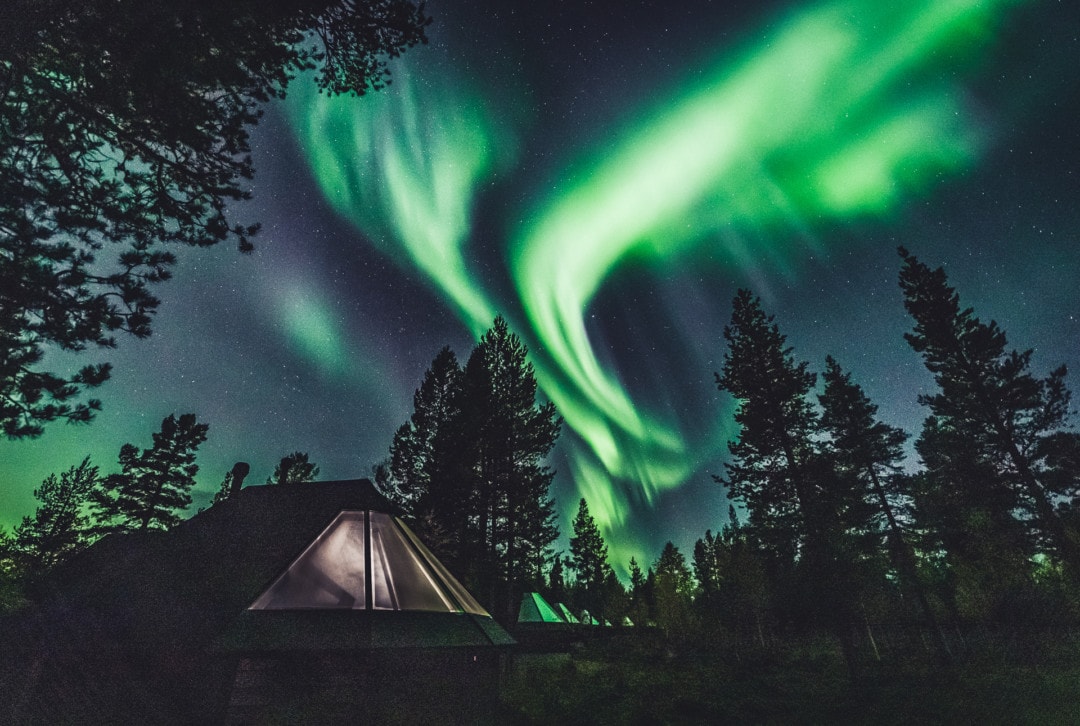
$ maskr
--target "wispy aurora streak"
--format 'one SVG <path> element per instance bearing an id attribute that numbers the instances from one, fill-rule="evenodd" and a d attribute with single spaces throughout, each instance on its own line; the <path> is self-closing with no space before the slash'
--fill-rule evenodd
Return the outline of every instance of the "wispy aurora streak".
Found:
<path id="1" fill-rule="evenodd" d="M 389 257 L 403 262 L 401 253 L 446 295 L 475 334 L 487 329 L 495 315 L 495 308 L 482 291 L 484 286 L 470 274 L 462 251 L 471 227 L 472 202 L 477 184 L 506 164 L 514 148 L 513 137 L 493 120 L 486 102 L 461 79 L 456 78 L 447 59 L 440 57 L 434 49 L 418 48 L 396 63 L 391 87 L 363 98 L 317 96 L 310 92 L 290 95 L 293 126 L 298 132 L 318 184 L 335 211 L 350 220 Z M 420 54 L 437 72 L 415 78 L 409 67 Z"/>
<path id="2" fill-rule="evenodd" d="M 721 230 L 754 232 L 719 251 L 739 270 L 767 263 L 790 270 L 816 221 L 889 214 L 940 178 L 972 167 L 986 139 L 966 106 L 964 89 L 944 78 L 992 40 L 994 26 L 1017 0 L 914 0 L 895 6 L 875 0 L 848 0 L 814 5 L 781 18 L 758 44 L 723 60 L 655 104 L 657 110 L 629 123 L 611 144 L 581 152 L 547 198 L 537 200 L 510 238 L 509 269 L 530 329 L 518 331 L 529 341 L 542 388 L 583 443 L 569 451 L 576 483 L 619 558 L 635 549 L 619 527 L 626 523 L 636 501 L 654 502 L 658 492 L 678 486 L 725 443 L 720 436 L 703 449 L 687 442 L 686 425 L 665 411 L 649 411 L 634 401 L 615 373 L 600 365 L 583 321 L 598 290 L 626 258 L 661 261 L 718 243 Z M 494 296 L 468 266 L 464 253 L 477 186 L 503 167 L 514 144 L 509 133 L 492 121 L 498 100 L 479 96 L 480 83 L 464 84 L 444 58 L 433 63 L 420 74 L 398 65 L 391 89 L 359 100 L 293 97 L 294 122 L 320 186 L 330 203 L 391 257 L 406 258 L 442 291 L 474 333 L 486 328 L 496 312 Z M 410 63 L 423 57 L 417 49 L 403 59 Z"/>
<path id="3" fill-rule="evenodd" d="M 542 202 L 511 248 L 514 279 L 535 334 L 555 365 L 541 367 L 544 389 L 589 449 L 572 452 L 579 487 L 587 494 L 598 522 L 608 531 L 624 522 L 630 508 L 621 483 L 632 482 L 650 503 L 658 490 L 679 486 L 707 452 L 690 452 L 676 421 L 663 422 L 642 412 L 615 377 L 601 367 L 590 342 L 582 316 L 602 283 L 626 256 L 660 260 L 717 239 L 721 229 L 763 229 L 771 247 L 725 249 L 733 265 L 751 267 L 764 257 L 784 265 L 795 231 L 811 226 L 812 220 L 885 213 L 944 173 L 957 171 L 973 164 L 983 139 L 964 106 L 961 89 L 940 82 L 933 68 L 986 40 L 996 15 L 1012 3 L 932 0 L 894 8 L 878 2 L 833 2 L 791 15 L 760 45 L 733 62 L 720 63 L 707 78 L 660 105 L 661 111 L 636 124 L 612 147 L 591 155 L 551 198 Z"/>
<path id="4" fill-rule="evenodd" d="M 349 364 L 354 358 L 345 342 L 345 337 L 327 302 L 318 295 L 313 293 L 312 286 L 286 283 L 279 299 L 277 315 L 284 323 L 284 331 L 295 349 L 323 374 L 338 376 L 351 372 Z"/>

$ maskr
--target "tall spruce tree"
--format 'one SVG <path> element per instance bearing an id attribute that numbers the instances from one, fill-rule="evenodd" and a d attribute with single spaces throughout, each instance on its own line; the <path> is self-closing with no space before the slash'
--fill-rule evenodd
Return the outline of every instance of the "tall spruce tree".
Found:
<path id="1" fill-rule="evenodd" d="M 466 489 L 463 520 L 455 525 L 463 528 L 458 557 L 495 615 L 509 618 L 526 584 L 541 582 L 544 565 L 557 534 L 553 501 L 547 493 L 554 473 L 544 462 L 558 438 L 561 422 L 552 403 L 536 404 L 537 385 L 533 368 L 527 359 L 527 349 L 499 315 L 472 352 L 462 372 L 459 410 L 450 427 L 451 473 Z"/>
<path id="2" fill-rule="evenodd" d="M 544 591 L 551 603 L 561 603 L 566 599 L 567 587 L 564 564 L 565 558 L 560 553 L 556 553 L 552 558 L 551 564 L 548 573 L 546 586 Z"/>
<path id="3" fill-rule="evenodd" d="M 726 464 L 727 476 L 716 480 L 728 487 L 729 498 L 744 505 L 749 515 L 747 530 L 763 550 L 774 582 L 795 582 L 801 612 L 829 629 L 840 641 L 852 678 L 857 676 L 857 654 L 852 631 L 861 584 L 847 521 L 858 501 L 849 484 L 818 449 L 819 420 L 808 397 L 816 378 L 805 362 L 797 362 L 772 316 L 765 315 L 758 298 L 742 288 L 734 298 L 731 323 L 723 329 L 728 345 L 722 372 L 716 375 L 717 386 L 737 398 L 736 422 L 741 426 L 737 440 L 728 444 L 732 459 Z"/>
<path id="4" fill-rule="evenodd" d="M 167 529 L 180 521 L 179 512 L 191 504 L 190 490 L 195 486 L 194 477 L 198 470 L 195 457 L 198 446 L 206 440 L 209 425 L 197 423 L 195 414 L 189 413 L 179 416 L 171 415 L 162 420 L 161 431 L 153 434 L 153 447 L 141 450 L 131 444 L 124 444 L 118 457 L 122 472 L 105 477 L 91 495 L 92 507 L 96 512 L 102 529 L 108 531 L 146 530 L 152 528 Z"/>
<path id="5" fill-rule="evenodd" d="M 854 524 L 863 524 L 871 537 L 875 536 L 877 527 L 868 522 L 859 522 L 863 517 L 876 516 L 884 526 L 894 559 L 904 547 L 905 538 L 898 516 L 899 504 L 894 484 L 904 456 L 903 445 L 908 437 L 905 432 L 876 419 L 877 407 L 832 357 L 828 355 L 824 375 L 824 391 L 818 398 L 821 408 L 821 428 L 828 436 L 825 449 L 840 474 L 853 480 L 853 488 L 864 501 L 854 514 Z"/>
<path id="6" fill-rule="evenodd" d="M 901 522 L 901 510 L 910 500 L 910 493 L 902 489 L 909 479 L 900 475 L 904 455 L 903 446 L 908 437 L 907 432 L 876 419 L 878 408 L 832 357 L 828 355 L 823 376 L 825 387 L 820 397 L 822 430 L 829 436 L 826 448 L 839 474 L 853 482 L 851 489 L 864 500 L 857 503 L 852 525 L 862 529 L 864 551 L 869 549 L 871 556 L 879 534 L 883 529 L 889 558 L 906 590 L 913 595 L 923 617 L 935 634 L 939 654 L 946 659 L 951 658 L 951 653 L 939 626 L 918 571 L 914 549 Z"/>
<path id="7" fill-rule="evenodd" d="M 648 622 L 650 615 L 650 599 L 648 579 L 634 557 L 631 557 L 628 566 L 630 581 L 628 592 L 628 616 L 635 625 L 644 625 Z"/>
<path id="8" fill-rule="evenodd" d="M 99 481 L 98 467 L 92 465 L 88 456 L 82 462 L 61 473 L 59 477 L 51 473 L 33 493 L 40 504 L 32 516 L 24 516 L 14 533 L 14 547 L 26 560 L 27 569 L 32 573 L 42 573 L 67 559 L 85 547 L 92 541 L 91 524 L 87 509 L 90 496 Z"/>
<path id="9" fill-rule="evenodd" d="M 669 541 L 665 545 L 653 569 L 654 576 L 653 593 L 656 622 L 666 633 L 684 634 L 689 631 L 692 620 L 692 604 L 694 592 L 694 580 L 685 557 L 673 543 Z"/>
<path id="10" fill-rule="evenodd" d="M 710 609 L 716 604 L 716 596 L 720 589 L 727 567 L 727 553 L 724 547 L 721 537 L 714 537 L 711 530 L 707 530 L 704 537 L 698 539 L 695 543 L 692 561 L 694 574 L 698 584 L 699 598 L 706 607 Z"/>
<path id="11" fill-rule="evenodd" d="M 1080 579 L 1080 536 L 1057 513 L 1055 504 L 1080 490 L 1080 474 L 1067 459 L 1055 457 L 1053 452 L 1075 446 L 1077 435 L 1068 431 L 1070 394 L 1064 383 L 1066 370 L 1063 365 L 1041 379 L 1030 372 L 1032 351 L 1007 350 L 1007 337 L 994 321 L 982 323 L 970 308 L 963 308 L 942 267 L 932 270 L 902 247 L 898 251 L 904 262 L 899 277 L 905 305 L 916 325 L 904 338 L 921 357 L 939 387 L 939 393 L 920 396 L 919 401 L 930 409 L 940 430 L 958 434 L 971 442 L 976 460 L 994 465 L 996 479 L 1011 490 L 1052 552 L 1066 564 L 1074 578 Z"/>
<path id="12" fill-rule="evenodd" d="M 573 523 L 573 535 L 570 540 L 570 548 L 573 568 L 575 572 L 578 586 L 581 591 L 580 604 L 585 606 L 594 616 L 601 617 L 605 612 L 605 592 L 607 579 L 613 572 L 608 560 L 608 550 L 598 526 L 589 511 L 586 500 L 582 498 L 579 503 L 579 508 Z"/>
<path id="13" fill-rule="evenodd" d="M 746 529 L 742 527 L 734 507 L 730 504 L 728 522 L 723 528 L 715 543 L 716 548 L 726 550 L 728 568 L 722 571 L 719 592 L 719 598 L 729 612 L 727 616 L 734 632 L 736 648 L 741 641 L 749 642 L 756 641 L 761 648 L 766 648 L 766 616 L 771 593 L 769 580 L 760 548 L 748 535 Z"/>
<path id="14" fill-rule="evenodd" d="M 954 621 L 991 619 L 1002 603 L 1028 587 L 1031 567 L 1030 558 L 1036 552 L 1029 527 L 1015 515 L 1021 508 L 1014 489 L 1002 477 L 998 465 L 979 444 L 976 436 L 932 415 L 925 420 L 915 447 L 924 468 L 910 478 L 914 503 L 915 531 L 922 540 L 921 551 L 942 553 L 937 568 L 938 590 Z"/>
<path id="15" fill-rule="evenodd" d="M 413 398 L 413 411 L 409 420 L 398 429 L 392 440 L 389 459 L 376 469 L 376 481 L 384 493 L 403 510 L 406 516 L 430 545 L 445 550 L 430 539 L 435 528 L 445 532 L 455 531 L 454 519 L 464 516 L 460 506 L 463 493 L 457 482 L 446 476 L 450 462 L 447 447 L 451 442 L 450 425 L 458 414 L 462 372 L 455 354 L 449 347 L 444 347 L 434 358 Z"/>
<path id="16" fill-rule="evenodd" d="M 812 443 L 817 421 L 807 396 L 816 381 L 806 362 L 797 362 L 773 318 L 762 310 L 759 299 L 746 289 L 740 289 L 733 302 L 731 321 L 722 332 L 728 344 L 721 373 L 715 374 L 717 386 L 737 399 L 735 419 L 740 428 L 739 437 L 728 445 L 733 459 L 725 465 L 727 477 L 713 477 L 728 488 L 730 498 L 743 504 L 749 513 L 749 525 L 777 561 L 793 561 L 797 552 L 821 530 L 821 515 L 814 491 L 814 480 L 810 475 L 813 452 Z"/>

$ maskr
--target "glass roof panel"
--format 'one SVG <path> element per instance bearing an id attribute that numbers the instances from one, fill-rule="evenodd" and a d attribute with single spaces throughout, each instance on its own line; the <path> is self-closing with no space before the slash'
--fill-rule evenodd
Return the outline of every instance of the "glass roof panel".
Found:
<path id="1" fill-rule="evenodd" d="M 311 608 L 365 609 L 365 533 L 364 512 L 342 512 L 305 550 L 290 566 L 249 608 L 256 610 L 299 609 Z"/>

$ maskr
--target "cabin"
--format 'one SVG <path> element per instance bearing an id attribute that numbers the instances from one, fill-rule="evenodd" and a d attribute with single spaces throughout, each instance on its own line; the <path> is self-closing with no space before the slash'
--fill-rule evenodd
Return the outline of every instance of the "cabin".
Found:
<path id="1" fill-rule="evenodd" d="M 499 685 L 513 640 L 395 514 L 392 507 L 367 479 L 247 487 L 169 530 L 110 535 L 52 573 L 36 599 L 43 607 L 11 624 L 3 644 L 16 650 L 9 662 L 24 664 L 5 679 L 16 697 L 10 707 L 13 720 L 35 722 L 262 723 L 285 722 L 352 723 L 360 722 L 457 724 L 494 722 Z"/>

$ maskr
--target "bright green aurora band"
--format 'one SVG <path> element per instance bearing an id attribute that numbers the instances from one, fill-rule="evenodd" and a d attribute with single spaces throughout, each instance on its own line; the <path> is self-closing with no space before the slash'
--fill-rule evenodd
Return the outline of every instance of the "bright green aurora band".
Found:
<path id="1" fill-rule="evenodd" d="M 789 274 L 795 267 L 793 256 L 815 222 L 887 215 L 940 177 L 972 167 L 987 139 L 966 105 L 964 89 L 943 79 L 993 40 L 993 30 L 1016 0 L 923 0 L 895 4 L 868 0 L 847 0 L 798 10 L 776 20 L 759 44 L 714 64 L 631 123 L 604 148 L 579 153 L 550 195 L 525 215 L 526 223 L 509 232 L 508 261 L 527 324 L 515 326 L 531 346 L 540 384 L 576 435 L 568 452 L 576 485 L 609 539 L 614 562 L 621 568 L 631 555 L 649 561 L 625 527 L 636 503 L 654 503 L 659 492 L 676 487 L 726 443 L 726 430 L 705 445 L 691 445 L 685 432 L 688 423 L 635 403 L 616 375 L 600 365 L 586 330 L 584 314 L 602 284 L 625 259 L 659 262 L 710 244 L 740 270 L 769 264 Z M 360 99 L 293 94 L 292 118 L 316 178 L 330 204 L 388 256 L 416 267 L 445 296 L 474 334 L 485 330 L 500 307 L 465 262 L 476 188 L 508 170 L 516 143 L 513 132 L 499 123 L 499 95 L 480 95 L 481 81 L 468 82 L 432 47 L 411 50 L 395 68 L 391 87 Z M 720 233 L 739 229 L 760 234 L 742 236 Z"/>

